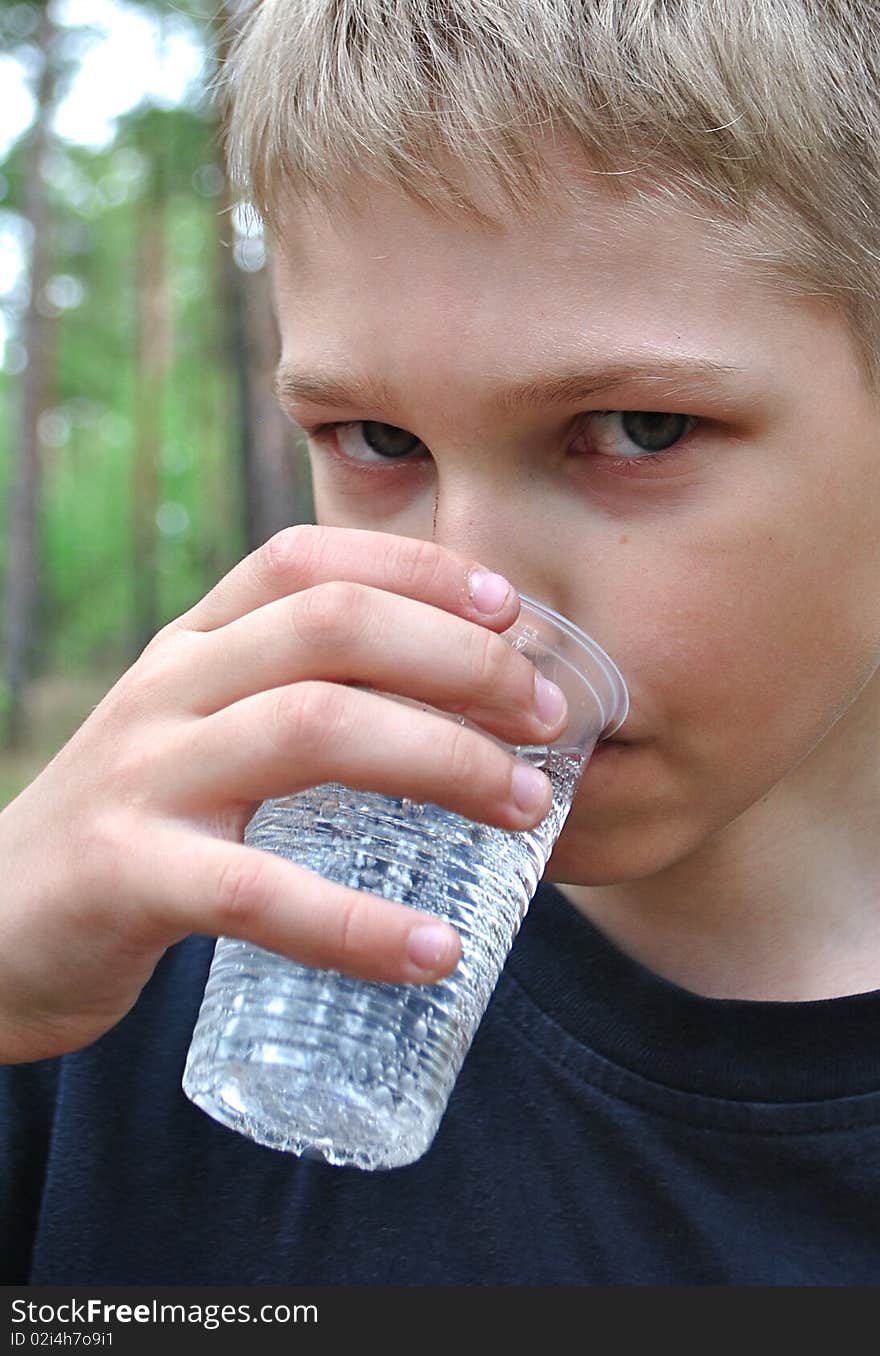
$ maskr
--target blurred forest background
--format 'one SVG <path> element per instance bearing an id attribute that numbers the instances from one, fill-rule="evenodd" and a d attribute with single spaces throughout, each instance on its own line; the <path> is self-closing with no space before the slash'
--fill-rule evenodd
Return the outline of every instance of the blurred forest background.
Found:
<path id="1" fill-rule="evenodd" d="M 261 231 L 254 212 L 232 205 L 222 163 L 218 107 L 207 91 L 243 0 L 0 0 L 0 631 L 0 806 L 8 802 L 58 750 L 159 627 L 192 604 L 243 555 L 285 524 L 313 519 L 307 471 L 296 431 L 276 408 L 270 382 L 278 354 Z"/>

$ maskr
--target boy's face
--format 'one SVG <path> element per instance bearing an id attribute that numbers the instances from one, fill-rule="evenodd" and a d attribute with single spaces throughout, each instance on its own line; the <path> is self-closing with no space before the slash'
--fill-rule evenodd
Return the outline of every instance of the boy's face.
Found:
<path id="1" fill-rule="evenodd" d="M 743 261 L 713 250 L 711 232 L 693 211 L 618 204 L 593 179 L 582 190 L 582 208 L 512 219 L 500 234 L 444 220 L 386 190 L 365 185 L 364 210 L 332 222 L 318 211 L 290 210 L 287 243 L 273 253 L 283 367 L 298 374 L 333 374 L 341 387 L 382 386 L 387 393 L 286 403 L 302 426 L 352 422 L 310 443 L 318 521 L 429 539 L 471 555 L 580 624 L 612 655 L 628 681 L 633 705 L 618 748 L 605 747 L 588 768 L 548 874 L 560 882 L 596 884 L 650 877 L 753 816 L 797 793 L 806 768 L 825 759 L 825 778 L 849 774 L 854 722 L 869 734 L 872 759 L 880 705 L 873 673 L 880 659 L 880 457 L 876 400 L 866 388 L 844 320 L 818 302 L 792 299 L 761 285 Z M 566 375 L 569 391 L 503 404 L 507 389 Z"/>

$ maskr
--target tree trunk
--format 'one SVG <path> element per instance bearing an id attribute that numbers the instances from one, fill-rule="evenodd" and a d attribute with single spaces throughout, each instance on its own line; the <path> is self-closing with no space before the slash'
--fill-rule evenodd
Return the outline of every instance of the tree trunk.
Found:
<path id="1" fill-rule="evenodd" d="M 232 201 L 226 184 L 222 196 L 222 206 L 215 219 L 217 223 L 218 267 L 221 302 L 219 314 L 223 322 L 221 357 L 231 378 L 227 392 L 227 406 L 229 427 L 235 430 L 234 447 L 229 448 L 237 457 L 238 478 L 241 488 L 241 519 L 246 546 L 249 551 L 258 538 L 259 507 L 255 495 L 252 397 L 252 384 L 246 333 L 244 277 L 234 260 L 235 234 L 231 217 Z"/>
<path id="2" fill-rule="evenodd" d="M 133 469 L 132 523 L 133 541 L 133 638 L 135 655 L 140 653 L 159 627 L 157 512 L 159 506 L 163 395 L 170 356 L 171 339 L 166 254 L 164 177 L 161 148 L 153 148 L 151 191 L 142 200 L 138 268 L 138 341 L 135 384 L 136 443 Z"/>
<path id="3" fill-rule="evenodd" d="M 50 376 L 52 321 L 45 303 L 45 290 L 51 267 L 49 242 L 50 208 L 45 177 L 57 73 L 53 48 L 56 32 L 45 4 L 40 8 L 39 26 L 33 39 L 44 60 L 36 91 L 37 113 L 24 147 L 24 215 L 33 232 L 29 264 L 30 300 L 23 324 L 23 339 L 28 361 L 21 380 L 20 431 L 10 485 L 8 546 L 3 617 L 4 666 L 4 745 L 10 749 L 19 748 L 26 732 L 26 694 L 28 681 L 32 677 L 39 580 L 38 519 L 41 481 L 39 429 L 40 417 L 47 407 Z"/>
<path id="4" fill-rule="evenodd" d="M 297 446 L 297 432 L 282 413 L 272 392 L 272 382 L 279 355 L 279 339 L 267 267 L 248 273 L 235 263 L 235 235 L 231 219 L 233 203 L 227 182 L 217 220 L 219 231 L 221 286 L 224 303 L 222 313 L 227 317 L 226 350 L 235 382 L 243 523 L 247 550 L 254 549 L 280 528 L 292 523 L 313 521 L 314 513 L 308 467 Z M 225 0 L 214 10 L 215 60 L 219 67 L 228 57 L 231 12 Z"/>
<path id="5" fill-rule="evenodd" d="M 282 412 L 273 393 L 273 379 L 280 353 L 280 343 L 270 284 L 269 269 L 265 267 L 244 277 L 245 342 L 251 381 L 250 413 L 252 421 L 250 474 L 254 521 L 251 545 L 255 547 L 289 524 L 313 521 L 311 494 L 306 465 L 298 450 L 298 436 L 295 428 Z"/>

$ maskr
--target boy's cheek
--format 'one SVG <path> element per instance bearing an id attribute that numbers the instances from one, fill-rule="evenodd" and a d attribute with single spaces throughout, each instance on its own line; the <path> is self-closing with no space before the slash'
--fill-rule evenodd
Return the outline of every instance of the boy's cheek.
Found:
<path id="1" fill-rule="evenodd" d="M 862 682 L 870 654 L 852 654 L 860 619 L 835 615 L 828 596 L 812 607 L 803 606 L 805 581 L 786 552 L 718 553 L 713 572 L 695 551 L 677 555 L 671 548 L 665 574 L 660 569 L 661 555 L 618 582 L 619 614 L 616 621 L 606 613 L 606 645 L 630 682 L 633 701 L 629 733 L 648 740 L 685 801 L 695 796 L 717 797 L 720 783 L 747 783 L 758 794 L 781 776 L 825 734 Z"/>

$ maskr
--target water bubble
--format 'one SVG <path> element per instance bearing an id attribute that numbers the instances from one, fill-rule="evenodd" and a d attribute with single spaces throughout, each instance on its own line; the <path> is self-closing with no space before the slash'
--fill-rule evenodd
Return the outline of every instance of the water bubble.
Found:
<path id="1" fill-rule="evenodd" d="M 423 818 L 427 810 L 427 806 L 423 803 L 404 797 L 400 803 L 402 809 L 409 818 L 418 820 Z"/>

